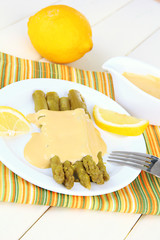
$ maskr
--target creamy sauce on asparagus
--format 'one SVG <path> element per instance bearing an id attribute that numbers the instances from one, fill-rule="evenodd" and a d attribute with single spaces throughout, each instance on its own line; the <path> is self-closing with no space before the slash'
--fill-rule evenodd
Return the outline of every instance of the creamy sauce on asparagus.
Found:
<path id="1" fill-rule="evenodd" d="M 124 72 L 122 75 L 127 78 L 127 79 L 138 87 L 142 90 L 151 95 L 159 99 L 160 99 L 160 78 L 150 75 L 140 75 L 132 73 Z"/>
<path id="2" fill-rule="evenodd" d="M 50 158 L 56 155 L 59 156 L 62 163 L 67 160 L 73 163 L 78 160 L 87 155 L 91 155 L 96 163 L 98 163 L 97 153 L 101 151 L 103 156 L 106 152 L 106 145 L 101 137 L 99 132 L 94 126 L 92 121 L 89 117 L 84 111 L 83 109 L 74 109 L 76 110 L 62 111 L 57 111 L 41 110 L 36 113 L 28 115 L 28 119 L 33 123 L 42 127 L 40 133 L 34 132 L 31 138 L 25 147 L 24 151 L 24 155 L 27 161 L 33 165 L 40 168 L 50 168 Z"/>

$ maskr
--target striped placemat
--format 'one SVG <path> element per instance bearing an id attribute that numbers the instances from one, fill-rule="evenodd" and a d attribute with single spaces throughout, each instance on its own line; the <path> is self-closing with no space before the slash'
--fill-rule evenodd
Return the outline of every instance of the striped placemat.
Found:
<path id="1" fill-rule="evenodd" d="M 51 192 L 36 186 L 22 179 L 11 171 L 0 162 L 0 201 L 28 204 L 37 204 L 54 206 L 98 210 L 131 213 L 139 213 L 160 215 L 160 179 L 142 171 L 140 175 L 130 184 L 121 190 L 108 194 L 90 197 L 72 196 Z M 18 58 L 4 53 L 0 53 L 0 82 L 1 88 L 11 83 L 30 78 L 56 78 L 80 83 L 95 89 L 105 94 L 114 99 L 114 93 L 112 79 L 111 75 L 105 72 L 100 72 L 86 71 L 77 69 L 63 65 L 47 63 L 48 62 L 39 62 Z M 149 126 L 144 134 L 148 153 L 158 156 L 160 156 L 160 128 L 157 126 Z"/>

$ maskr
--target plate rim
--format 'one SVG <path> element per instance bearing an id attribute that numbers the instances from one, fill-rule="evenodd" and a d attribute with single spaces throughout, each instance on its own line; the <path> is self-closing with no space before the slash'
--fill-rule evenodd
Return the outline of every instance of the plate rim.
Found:
<path id="1" fill-rule="evenodd" d="M 75 194 L 75 190 L 67 190 L 65 187 L 63 192 L 56 189 L 55 190 L 48 188 L 50 187 L 43 186 L 43 184 L 38 184 L 34 183 L 38 181 L 35 180 L 33 183 L 32 178 L 33 178 L 32 176 L 30 180 L 30 175 L 29 177 L 27 176 L 25 177 L 26 174 L 21 174 L 18 172 L 17 174 L 16 166 L 13 165 L 15 164 L 10 164 L 10 161 L 6 163 L 6 161 L 0 152 L 0 158 L 3 164 L 6 166 L 13 172 L 17 175 L 24 179 L 32 184 L 44 189 L 51 191 L 56 192 L 63 194 L 78 196 L 94 196 L 98 195 L 107 194 L 121 189 L 129 184 L 140 174 L 141 170 L 136 169 L 136 173 L 133 178 L 132 176 L 131 178 L 127 184 L 121 184 L 120 183 L 121 187 L 115 187 L 115 190 L 112 186 L 113 190 L 108 192 L 108 191 L 104 189 L 105 190 L 98 189 L 100 190 L 96 190 L 95 189 L 96 193 L 92 192 L 94 191 L 92 190 L 89 191 L 84 188 L 84 193 L 86 194 L 79 193 L 79 192 Z M 91 90 L 91 91 L 95 91 L 96 93 L 104 95 L 109 101 L 114 102 L 114 104 L 118 105 L 121 109 L 127 113 L 128 113 L 122 106 L 106 95 L 90 87 L 84 85 L 80 83 L 72 82 L 60 79 L 52 78 L 38 78 L 34 79 L 30 79 L 22 80 L 18 82 L 15 82 L 6 86 L 0 90 L 0 95 L 2 91 L 5 91 L 5 89 L 14 85 L 15 86 L 23 82 L 28 83 L 30 80 L 30 82 L 37 81 L 38 84 L 38 80 L 43 81 L 49 80 L 50 81 L 56 80 L 57 81 L 62 81 L 68 84 L 79 86 L 82 86 L 79 88 L 87 88 Z M 3 146 L 2 142 L 2 140 L 4 144 L 4 140 L 1 136 L 0 141 L 0 146 Z M 144 136 L 143 138 L 143 142 L 145 143 Z M 38 172 L 38 175 L 43 173 Z M 145 150 L 146 152 L 146 148 L 145 146 Z"/>

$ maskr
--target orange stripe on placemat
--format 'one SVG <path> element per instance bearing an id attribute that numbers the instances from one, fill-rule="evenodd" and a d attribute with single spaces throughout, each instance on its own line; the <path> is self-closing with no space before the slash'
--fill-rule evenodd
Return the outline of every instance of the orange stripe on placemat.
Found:
<path id="1" fill-rule="evenodd" d="M 152 143 L 154 147 L 153 154 L 157 156 L 159 155 L 159 148 L 158 143 L 157 143 L 155 134 L 154 130 L 154 126 L 150 126 L 148 127 L 148 131 L 150 134 L 150 138 Z"/>
<path id="2" fill-rule="evenodd" d="M 65 80 L 66 79 L 64 66 L 61 66 L 61 75 L 62 73 L 61 77 L 62 75 L 62 80 Z"/>
<path id="3" fill-rule="evenodd" d="M 103 84 L 102 73 L 100 72 L 96 73 L 98 74 L 98 78 L 100 78 L 101 91 L 104 95 L 104 88 Z"/>
<path id="4" fill-rule="evenodd" d="M 29 60 L 26 60 L 27 72 L 27 73 L 26 77 L 27 75 L 26 79 L 29 79 L 29 72 L 30 68 L 29 64 Z M 33 63 L 32 62 L 32 64 L 33 64 Z"/>
<path id="5" fill-rule="evenodd" d="M 76 206 L 76 196 L 72 196 L 72 203 L 71 208 L 75 208 Z"/>
<path id="6" fill-rule="evenodd" d="M 6 166 L 5 169 L 5 173 L 6 177 L 5 178 L 6 182 L 6 186 L 5 190 L 6 192 L 4 201 L 9 201 L 10 199 L 10 195 L 9 197 L 10 193 L 10 189 L 11 185 L 10 187 L 9 176 L 9 171 L 10 171 Z"/>
<path id="7" fill-rule="evenodd" d="M 123 189 L 122 189 L 118 191 L 121 201 L 121 207 L 120 212 L 126 212 L 126 209 L 127 203 L 125 195 L 123 191 Z"/>
<path id="8" fill-rule="evenodd" d="M 7 169 L 4 165 L 4 176 L 5 184 L 4 195 L 4 199 L 3 197 L 2 201 L 7 201 L 7 193 L 8 189 L 7 182 L 7 177 L 6 173 Z"/>
<path id="9" fill-rule="evenodd" d="M 11 63 L 10 61 L 11 67 L 10 71 L 9 84 L 11 84 L 13 80 L 13 78 L 12 80 L 14 68 L 13 65 L 13 56 L 9 56 L 11 57 Z M 7 72 L 6 74 L 8 74 Z"/>
<path id="10" fill-rule="evenodd" d="M 25 197 L 25 182 L 23 181 L 26 181 L 22 179 L 22 184 L 23 188 L 22 195 L 23 193 L 22 199 L 22 203 L 24 203 Z"/>
<path id="11" fill-rule="evenodd" d="M 16 66 L 15 71 L 15 81 L 19 80 L 18 79 L 18 73 L 19 69 L 18 64 L 18 58 L 15 57 Z"/>
<path id="12" fill-rule="evenodd" d="M 79 196 L 78 206 L 76 207 L 81 208 L 83 207 L 83 197 L 81 196 Z"/>
<path id="13" fill-rule="evenodd" d="M 58 197 L 58 193 L 54 192 L 51 192 L 52 196 L 51 206 L 56 206 L 57 204 Z"/>
<path id="14" fill-rule="evenodd" d="M 79 198 L 79 196 L 74 196 L 74 200 L 72 201 L 76 202 L 72 205 L 73 207 L 74 208 L 78 208 Z"/>
<path id="15" fill-rule="evenodd" d="M 89 71 L 86 71 L 88 79 L 89 87 L 93 88 L 91 87 L 93 87 L 92 84 L 92 80 L 91 75 Z"/>
<path id="16" fill-rule="evenodd" d="M 29 196 L 30 190 L 30 183 L 26 181 L 28 192 L 26 199 L 26 204 L 30 203 L 29 202 L 29 200 L 30 194 Z"/>
<path id="17" fill-rule="evenodd" d="M 14 202 L 15 196 L 15 192 L 16 190 L 15 185 L 14 174 L 15 173 L 11 172 L 11 176 L 12 186 L 12 193 L 13 191 L 11 202 Z"/>
<path id="18" fill-rule="evenodd" d="M 105 195 L 101 195 L 102 202 L 102 206 L 101 210 L 103 211 L 107 210 L 106 207 L 106 199 Z"/>
<path id="19" fill-rule="evenodd" d="M 46 78 L 50 78 L 51 77 L 50 74 L 50 70 L 49 63 L 44 63 L 46 68 Z"/>
<path id="20" fill-rule="evenodd" d="M 71 78 L 69 68 L 67 65 L 65 69 L 66 71 L 66 80 L 70 81 L 70 76 Z"/>
<path id="21" fill-rule="evenodd" d="M 153 140 L 152 139 L 151 126 L 148 126 L 146 130 L 147 136 L 148 134 L 148 139 L 152 152 L 153 156 L 156 152 L 156 148 Z"/>
<path id="22" fill-rule="evenodd" d="M 8 76 L 9 73 L 8 72 L 9 65 L 8 60 L 9 56 L 7 54 L 6 57 L 7 58 L 6 61 L 6 67 L 4 77 L 4 86 L 8 85 L 7 84 L 7 80 Z"/>
<path id="23" fill-rule="evenodd" d="M 156 156 L 158 156 L 159 158 L 160 154 L 160 132 L 158 126 L 152 126 L 151 130 L 152 128 L 152 141 L 154 142 L 156 150 Z"/>
<path id="24" fill-rule="evenodd" d="M 108 200 L 109 208 L 108 206 L 108 211 L 113 211 L 113 200 L 111 196 L 113 196 L 111 194 L 107 194 L 106 196 Z"/>

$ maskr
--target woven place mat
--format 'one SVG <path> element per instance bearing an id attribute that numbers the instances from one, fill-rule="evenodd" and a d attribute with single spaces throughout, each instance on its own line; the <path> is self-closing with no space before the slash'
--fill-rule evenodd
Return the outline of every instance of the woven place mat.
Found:
<path id="1" fill-rule="evenodd" d="M 160 213 L 160 179 L 142 171 L 140 175 L 130 184 L 122 189 L 113 193 L 90 197 L 72 196 L 49 191 L 36 186 L 26 181 L 15 174 L 0 162 L 0 201 L 9 202 L 28 204 L 35 204 L 64 207 L 75 208 L 98 210 L 117 212 L 150 214 L 159 215 Z M 93 88 L 114 99 L 114 93 L 112 79 L 111 75 L 105 72 L 100 72 L 86 71 L 77 69 L 63 65 L 47 63 L 48 62 L 38 62 L 19 58 L 6 54 L 0 52 L 0 84 L 1 88 L 11 83 L 26 79 L 35 78 L 56 78 L 79 83 Z M 144 133 L 144 137 L 148 153 L 156 156 L 160 156 L 160 128 L 157 126 L 149 126 Z"/>

